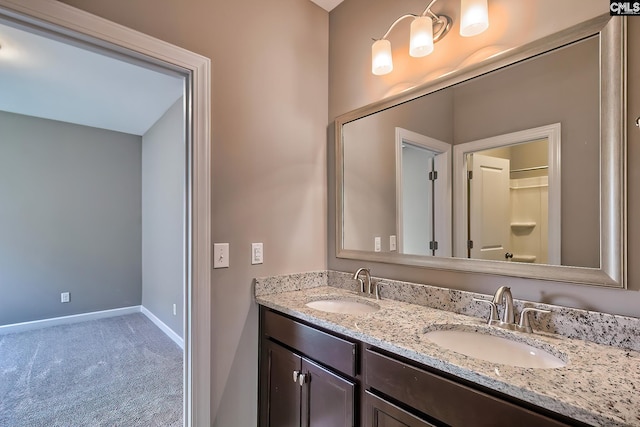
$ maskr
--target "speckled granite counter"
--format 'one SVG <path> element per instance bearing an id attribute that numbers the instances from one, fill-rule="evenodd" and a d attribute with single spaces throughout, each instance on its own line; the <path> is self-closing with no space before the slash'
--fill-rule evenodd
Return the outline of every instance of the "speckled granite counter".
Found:
<path id="1" fill-rule="evenodd" d="M 342 275 L 327 281 L 327 272 L 256 280 L 256 303 L 397 354 L 412 360 L 578 420 L 597 426 L 640 426 L 640 352 L 542 332 L 531 334 L 518 333 L 487 326 L 477 313 L 486 313 L 486 307 L 475 307 L 480 304 L 470 304 L 466 315 L 386 298 L 394 292 L 385 280 L 386 291 L 378 302 L 381 310 L 368 314 L 354 315 L 329 313 L 312 309 L 304 305 L 309 301 L 327 296 L 352 297 L 357 294 L 351 289 L 354 285 Z M 495 364 L 472 358 L 441 348 L 424 337 L 425 332 L 436 329 L 446 329 L 452 326 L 482 330 L 492 334 L 507 335 L 546 350 L 568 362 L 565 367 L 553 369 L 534 369 Z M 468 299 L 478 294 L 454 291 Z M 452 303 L 460 303 L 457 295 Z M 466 311 L 459 306 L 456 311 Z"/>

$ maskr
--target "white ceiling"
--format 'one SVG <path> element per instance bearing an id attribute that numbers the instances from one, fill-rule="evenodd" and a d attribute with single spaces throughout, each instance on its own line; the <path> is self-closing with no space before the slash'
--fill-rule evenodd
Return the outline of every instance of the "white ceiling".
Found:
<path id="1" fill-rule="evenodd" d="M 8 26 L 0 25 L 0 110 L 139 135 L 143 135 L 183 93 L 183 79 L 158 72 Z"/>

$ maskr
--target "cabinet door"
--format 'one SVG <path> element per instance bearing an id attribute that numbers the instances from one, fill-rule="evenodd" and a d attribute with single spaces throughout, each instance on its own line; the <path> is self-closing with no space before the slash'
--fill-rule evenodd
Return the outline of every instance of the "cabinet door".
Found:
<path id="1" fill-rule="evenodd" d="M 365 427 L 433 427 L 435 426 L 394 405 L 366 391 L 364 408 L 365 414 Z"/>
<path id="2" fill-rule="evenodd" d="M 355 391 L 355 383 L 342 378 L 307 359 L 302 359 L 302 371 L 305 375 L 302 390 L 302 426 L 307 427 L 355 427 L 354 405 Z"/>
<path id="3" fill-rule="evenodd" d="M 265 340 L 263 349 L 262 384 L 261 423 L 262 427 L 301 427 L 300 398 L 301 387 L 298 382 L 294 380 L 294 372 L 299 372 L 301 368 L 301 357 L 276 344 Z"/>

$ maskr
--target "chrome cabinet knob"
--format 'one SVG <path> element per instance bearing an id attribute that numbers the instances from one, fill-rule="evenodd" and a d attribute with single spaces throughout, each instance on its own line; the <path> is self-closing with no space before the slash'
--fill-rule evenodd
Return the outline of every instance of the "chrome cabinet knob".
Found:
<path id="1" fill-rule="evenodd" d="M 309 376 L 310 375 L 301 373 L 299 376 L 299 383 L 301 386 L 308 382 L 308 378 Z"/>
<path id="2" fill-rule="evenodd" d="M 293 382 L 296 383 L 297 383 L 300 375 L 300 371 L 296 370 L 294 370 L 293 373 Z"/>

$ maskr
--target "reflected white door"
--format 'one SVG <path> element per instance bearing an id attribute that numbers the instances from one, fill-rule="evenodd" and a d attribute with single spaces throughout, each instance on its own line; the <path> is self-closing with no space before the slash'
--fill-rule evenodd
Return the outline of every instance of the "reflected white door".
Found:
<path id="1" fill-rule="evenodd" d="M 472 178 L 469 182 L 470 195 L 469 204 L 469 239 L 474 243 L 471 252 L 471 258 L 490 260 L 505 260 L 505 255 L 508 251 L 510 236 L 510 200 L 509 179 L 510 161 L 506 159 L 491 157 L 478 154 L 472 154 Z"/>
<path id="2" fill-rule="evenodd" d="M 401 189 L 402 211 L 401 249 L 402 253 L 416 255 L 432 255 L 428 243 L 433 240 L 432 234 L 433 226 L 433 204 L 432 183 L 429 179 L 429 173 L 433 171 L 433 160 L 436 153 L 423 147 L 405 143 L 402 149 L 402 185 Z"/>

